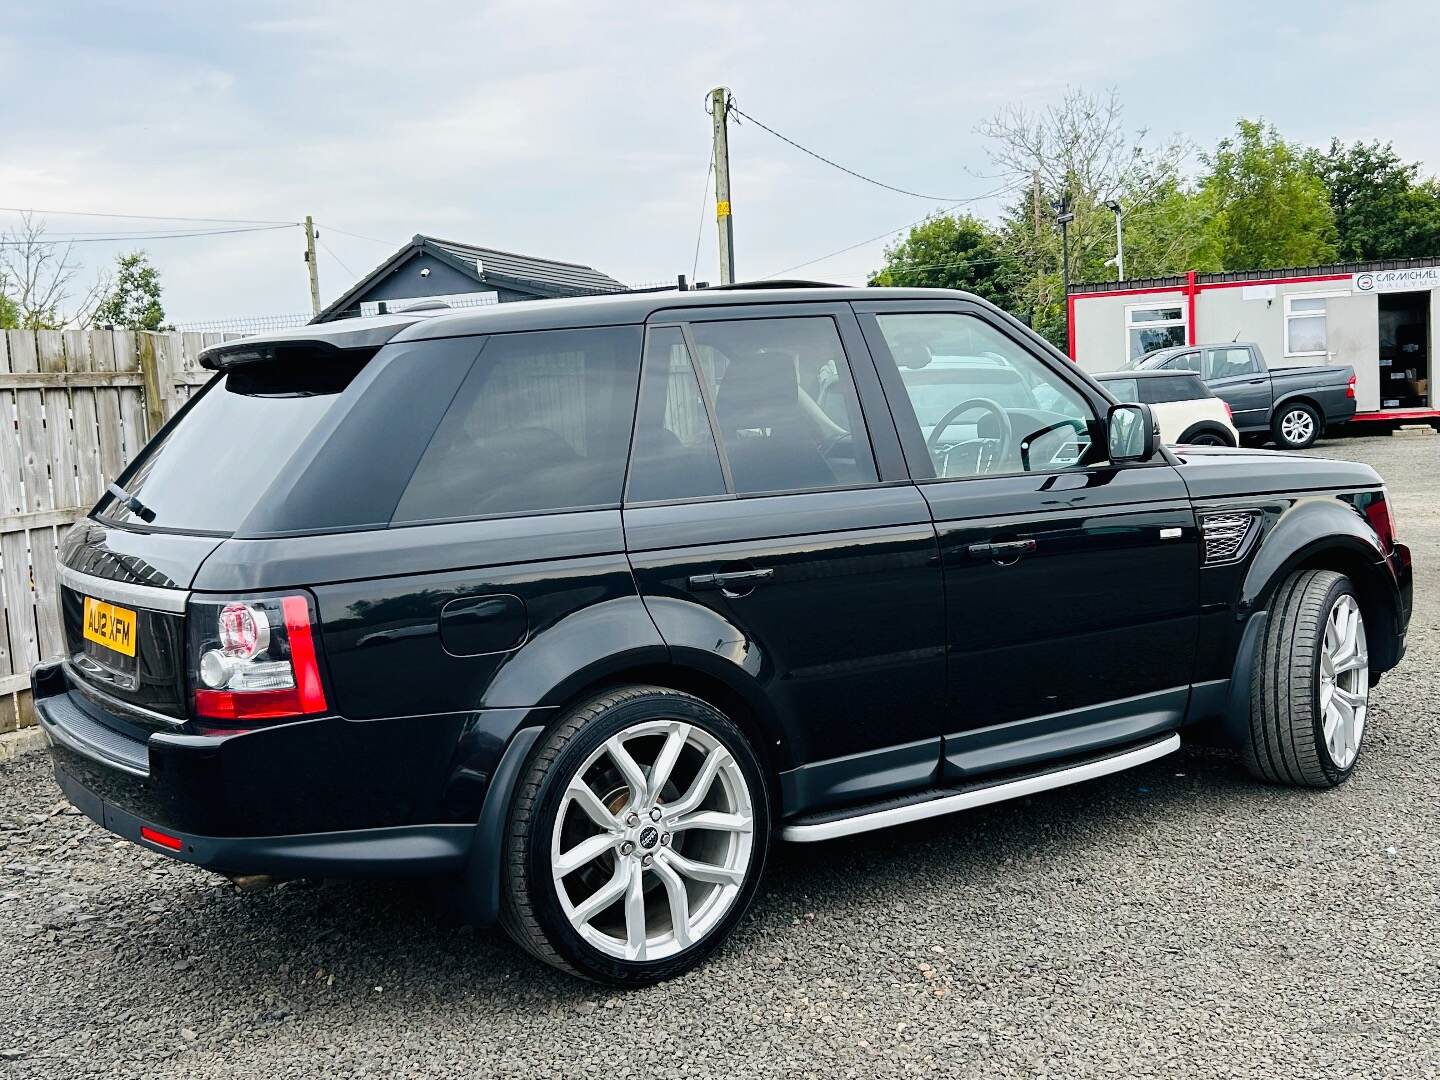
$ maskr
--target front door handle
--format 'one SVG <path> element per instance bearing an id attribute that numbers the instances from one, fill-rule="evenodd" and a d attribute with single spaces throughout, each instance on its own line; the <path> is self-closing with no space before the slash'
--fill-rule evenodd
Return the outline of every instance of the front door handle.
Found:
<path id="1" fill-rule="evenodd" d="M 972 557 L 993 559 L 999 561 L 1012 561 L 1035 551 L 1038 545 L 1034 539 L 1014 541 L 970 544 L 967 548 L 967 553 Z"/>
<path id="2" fill-rule="evenodd" d="M 758 585 L 771 582 L 774 578 L 774 570 L 769 568 L 694 575 L 688 578 L 689 589 L 697 591 L 718 589 L 730 594 L 738 594 L 749 590 Z"/>

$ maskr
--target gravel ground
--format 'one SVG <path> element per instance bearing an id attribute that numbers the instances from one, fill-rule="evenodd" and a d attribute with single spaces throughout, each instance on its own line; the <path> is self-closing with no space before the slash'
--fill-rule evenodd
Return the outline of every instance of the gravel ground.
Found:
<path id="1" fill-rule="evenodd" d="M 0 1073 L 24 1077 L 131 1076 L 671 1076 L 1440 1077 L 1440 752 L 1434 735 L 1440 654 L 1440 439 L 1370 438 L 1328 442 L 1317 452 L 1369 461 L 1387 477 L 1419 569 L 1409 659 L 1375 691 L 1365 755 L 1352 782 L 1327 794 L 1267 788 L 1249 780 L 1232 756 L 1190 749 L 1139 770 L 1058 793 L 840 843 L 779 848 L 760 901 L 734 941 L 705 967 L 668 985 L 621 995 L 541 969 L 495 933 L 459 926 L 427 884 L 302 882 L 242 895 L 221 880 L 114 839 L 66 807 L 41 754 L 0 765 Z"/>

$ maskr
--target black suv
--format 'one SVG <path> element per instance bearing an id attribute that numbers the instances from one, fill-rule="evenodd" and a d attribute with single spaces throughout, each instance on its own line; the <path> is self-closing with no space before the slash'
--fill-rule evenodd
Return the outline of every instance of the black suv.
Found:
<path id="1" fill-rule="evenodd" d="M 1019 322 L 974 297 L 948 291 L 796 288 L 630 295 L 338 322 L 215 346 L 203 358 L 218 374 L 157 436 L 64 543 L 61 594 L 69 654 L 34 671 L 36 702 L 67 797 L 104 828 L 183 861 L 233 875 L 441 873 L 461 877 L 482 921 L 499 921 L 537 958 L 592 978 L 633 985 L 667 977 L 699 961 L 732 931 L 754 896 L 771 840 L 817 841 L 921 819 L 1112 773 L 1172 753 L 1186 734 L 1235 744 L 1259 778 L 1317 788 L 1345 781 L 1362 745 L 1369 685 L 1403 656 L 1412 577 L 1379 476 L 1364 466 L 1254 451 L 1162 448 L 1147 405 L 1115 405 L 1099 386 Z"/>

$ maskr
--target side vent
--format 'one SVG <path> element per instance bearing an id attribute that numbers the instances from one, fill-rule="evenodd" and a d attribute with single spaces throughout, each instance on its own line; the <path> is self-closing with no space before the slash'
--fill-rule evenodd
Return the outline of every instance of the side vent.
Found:
<path id="1" fill-rule="evenodd" d="M 1238 561 L 1247 551 L 1257 518 L 1256 513 L 1245 511 L 1202 516 L 1201 526 L 1204 548 L 1204 566 L 1222 565 Z"/>

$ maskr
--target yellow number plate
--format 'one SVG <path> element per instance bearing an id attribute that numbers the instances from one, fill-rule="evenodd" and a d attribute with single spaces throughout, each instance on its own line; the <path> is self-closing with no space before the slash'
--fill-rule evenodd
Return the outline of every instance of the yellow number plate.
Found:
<path id="1" fill-rule="evenodd" d="M 130 657 L 135 657 L 135 636 L 136 616 L 134 611 L 86 596 L 84 600 L 84 621 L 83 634 L 84 638 Z"/>

